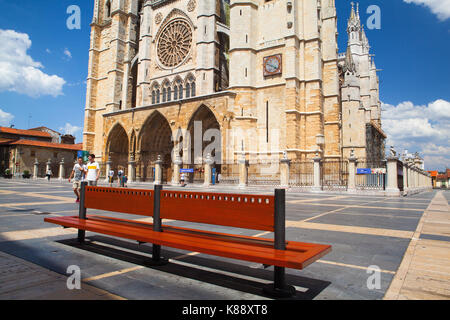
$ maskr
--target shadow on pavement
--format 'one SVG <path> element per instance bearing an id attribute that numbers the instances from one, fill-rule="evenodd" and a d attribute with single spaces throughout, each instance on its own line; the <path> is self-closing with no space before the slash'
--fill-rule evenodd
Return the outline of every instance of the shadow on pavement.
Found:
<path id="1" fill-rule="evenodd" d="M 74 247 L 113 258 L 171 274 L 196 280 L 247 293 L 270 298 L 262 293 L 263 283 L 249 279 L 245 279 L 227 274 L 201 269 L 203 267 L 219 270 L 226 272 L 267 281 L 273 281 L 273 268 L 267 270 L 251 268 L 249 266 L 240 264 L 235 264 L 222 260 L 216 260 L 198 256 L 185 256 L 176 260 L 187 264 L 198 265 L 199 268 L 192 267 L 175 263 L 171 263 L 161 266 L 149 266 L 144 263 L 149 257 L 138 253 L 152 254 L 152 249 L 151 245 L 139 245 L 135 243 L 120 240 L 103 236 L 97 236 L 86 237 L 86 243 L 82 245 L 76 239 L 70 239 L 58 241 L 59 243 Z M 289 284 L 307 289 L 303 292 L 297 290 L 296 295 L 288 300 L 311 300 L 319 294 L 327 287 L 331 284 L 330 282 L 294 275 L 287 273 L 286 280 Z M 183 253 L 167 250 L 163 246 L 162 257 L 169 259 L 173 259 L 182 255 Z M 126 251 L 121 249 L 131 250 L 135 252 Z"/>

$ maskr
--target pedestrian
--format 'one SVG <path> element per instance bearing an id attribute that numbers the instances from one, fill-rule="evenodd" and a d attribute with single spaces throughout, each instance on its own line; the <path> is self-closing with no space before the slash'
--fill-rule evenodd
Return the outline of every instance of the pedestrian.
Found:
<path id="1" fill-rule="evenodd" d="M 123 184 L 126 189 L 127 187 L 127 183 L 128 179 L 126 175 L 124 175 L 123 178 Z"/>
<path id="2" fill-rule="evenodd" d="M 186 176 L 184 172 L 182 173 L 181 174 L 181 179 L 180 177 L 181 182 L 181 186 L 184 187 L 186 186 L 185 182 L 186 178 Z"/>
<path id="3" fill-rule="evenodd" d="M 50 168 L 48 168 L 48 170 L 46 172 L 46 176 L 48 180 L 49 182 L 50 180 L 51 175 L 52 177 L 52 172 Z"/>
<path id="4" fill-rule="evenodd" d="M 114 170 L 112 169 L 108 172 L 108 176 L 109 186 L 111 187 L 113 186 L 114 174 Z"/>
<path id="5" fill-rule="evenodd" d="M 217 177 L 217 183 L 220 183 L 222 179 L 222 176 L 220 172 Z"/>
<path id="6" fill-rule="evenodd" d="M 85 172 L 87 169 L 83 162 L 83 158 L 79 157 L 76 164 L 75 164 L 68 180 L 70 184 L 72 177 L 73 179 L 73 183 L 72 187 L 74 192 L 77 197 L 76 202 L 80 202 L 80 195 L 81 183 L 84 179 L 85 175 Z"/>
<path id="7" fill-rule="evenodd" d="M 118 173 L 119 187 L 123 187 L 124 186 L 123 179 L 124 171 L 121 169 L 119 169 Z"/>
<path id="8" fill-rule="evenodd" d="M 88 183 L 89 186 L 97 186 L 98 181 L 100 174 L 100 168 L 99 164 L 95 161 L 95 156 L 94 154 L 90 154 L 88 158 L 89 160 L 88 164 L 87 165 L 87 170 L 86 179 Z"/>

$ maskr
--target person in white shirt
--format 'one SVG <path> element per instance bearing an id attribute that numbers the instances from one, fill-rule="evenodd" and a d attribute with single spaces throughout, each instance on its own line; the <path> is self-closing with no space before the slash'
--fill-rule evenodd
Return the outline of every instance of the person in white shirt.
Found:
<path id="1" fill-rule="evenodd" d="M 86 179 L 88 183 L 89 186 L 97 186 L 97 184 L 100 174 L 100 168 L 99 164 L 95 161 L 95 156 L 96 155 L 92 154 L 88 156 L 89 162 L 87 165 L 87 172 Z"/>
<path id="2" fill-rule="evenodd" d="M 124 187 L 123 177 L 124 175 L 124 171 L 121 169 L 119 169 L 118 173 L 118 177 L 119 187 Z"/>
<path id="3" fill-rule="evenodd" d="M 83 159 L 84 158 L 80 157 L 78 159 L 78 163 L 75 164 L 68 181 L 69 181 L 70 184 L 72 178 L 74 178 L 73 181 L 73 188 L 74 192 L 77 197 L 76 202 L 80 202 L 80 193 L 81 183 L 84 179 L 86 170 L 87 170 L 86 166 L 83 163 Z"/>

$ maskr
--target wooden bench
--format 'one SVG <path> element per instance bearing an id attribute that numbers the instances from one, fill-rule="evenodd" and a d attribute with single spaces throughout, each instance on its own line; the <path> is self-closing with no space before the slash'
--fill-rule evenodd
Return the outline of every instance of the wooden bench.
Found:
<path id="1" fill-rule="evenodd" d="M 157 265 L 168 263 L 161 256 L 161 245 L 185 250 L 274 266 L 274 283 L 264 287 L 264 293 L 278 297 L 287 297 L 295 294 L 294 287 L 287 285 L 285 279 L 285 268 L 302 269 L 331 251 L 331 245 L 326 245 L 286 241 L 285 236 L 285 190 L 277 189 L 274 196 L 192 192 L 162 190 L 162 186 L 156 185 L 154 190 L 107 188 L 103 187 L 89 187 L 82 182 L 80 200 L 79 216 L 44 218 L 46 222 L 60 225 L 66 228 L 78 228 L 78 242 L 84 243 L 86 231 L 134 240 L 140 243 L 153 243 L 152 264 Z M 162 219 L 166 219 L 255 230 L 274 232 L 274 239 L 270 239 L 213 232 L 203 230 L 162 225 Z M 87 208 L 115 212 L 153 217 L 153 223 L 147 223 L 96 215 L 87 215 Z"/>

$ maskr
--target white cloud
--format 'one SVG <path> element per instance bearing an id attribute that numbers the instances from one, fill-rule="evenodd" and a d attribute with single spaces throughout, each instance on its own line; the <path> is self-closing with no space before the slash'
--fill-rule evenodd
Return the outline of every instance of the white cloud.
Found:
<path id="1" fill-rule="evenodd" d="M 27 34 L 23 33 L 19 33 L 13 30 L 4 30 L 0 29 L 0 91 L 11 91 L 27 95 L 33 97 L 38 97 L 42 95 L 50 95 L 55 97 L 62 94 L 62 89 L 65 83 L 65 80 L 55 75 L 48 75 L 40 70 L 44 68 L 42 64 L 33 60 L 27 53 L 32 43 Z"/>
<path id="2" fill-rule="evenodd" d="M 416 105 L 409 101 L 400 103 L 396 106 L 382 103 L 383 115 L 383 128 L 386 132 L 388 136 L 386 143 L 388 147 L 392 145 L 401 153 L 404 149 L 411 153 L 419 152 L 425 158 L 425 165 L 427 169 L 437 169 L 441 170 L 450 167 L 450 102 L 440 99 L 425 105 Z"/>
<path id="3" fill-rule="evenodd" d="M 77 132 L 81 131 L 82 128 L 71 124 L 70 123 L 66 123 L 64 127 L 60 127 L 59 130 L 63 132 L 65 134 L 70 134 L 74 136 L 75 136 Z"/>
<path id="4" fill-rule="evenodd" d="M 6 126 L 4 127 L 10 126 L 12 119 L 13 121 L 14 116 L 12 114 L 5 112 L 1 109 L 0 110 L 0 126 Z"/>
<path id="5" fill-rule="evenodd" d="M 413 3 L 418 5 L 422 5 L 428 7 L 433 13 L 437 15 L 439 19 L 443 21 L 449 18 L 450 18 L 450 0 L 403 0 L 404 2 L 409 3 Z"/>
<path id="6" fill-rule="evenodd" d="M 51 50 L 47 48 L 46 51 L 48 54 L 51 54 Z"/>
<path id="7" fill-rule="evenodd" d="M 69 61 L 72 57 L 72 55 L 70 51 L 66 48 L 64 50 L 64 54 L 68 59 Z"/>

